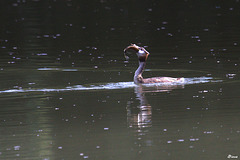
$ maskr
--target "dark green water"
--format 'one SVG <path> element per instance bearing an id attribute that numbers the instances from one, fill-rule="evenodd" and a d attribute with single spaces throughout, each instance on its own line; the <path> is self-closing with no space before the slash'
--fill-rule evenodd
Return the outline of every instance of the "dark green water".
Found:
<path id="1" fill-rule="evenodd" d="M 240 156 L 240 99 L 239 70 L 240 62 L 239 58 L 240 50 L 240 2 L 231 0 L 227 1 L 111 1 L 104 0 L 96 1 L 72 0 L 65 1 L 55 0 L 44 1 L 40 0 L 2 0 L 0 4 L 0 148 L 0 159 L 9 160 L 13 159 L 50 160 L 100 159 L 108 160 L 127 159 L 131 160 L 140 159 L 148 160 L 163 159 L 232 159 Z M 134 72 L 138 64 L 136 56 L 132 55 L 129 62 L 124 62 L 123 49 L 132 42 L 147 48 L 150 53 L 144 77 L 162 76 L 185 77 L 187 82 L 181 84 L 146 86 L 135 86 L 132 81 Z"/>

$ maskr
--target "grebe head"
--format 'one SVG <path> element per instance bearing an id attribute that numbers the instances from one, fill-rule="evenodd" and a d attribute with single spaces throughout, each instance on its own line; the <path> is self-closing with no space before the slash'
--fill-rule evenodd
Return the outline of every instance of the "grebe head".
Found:
<path id="1" fill-rule="evenodd" d="M 140 47 L 139 51 L 136 53 L 140 62 L 145 62 L 147 60 L 148 56 L 150 53 L 147 51 L 142 47 Z"/>
<path id="2" fill-rule="evenodd" d="M 127 51 L 128 50 L 130 49 L 136 51 L 136 53 L 140 62 L 144 62 L 146 61 L 148 56 L 150 53 L 148 51 L 147 52 L 145 48 L 137 46 L 136 44 L 131 44 L 131 45 L 124 49 L 124 55 L 127 60 L 130 58 L 126 55 Z"/>

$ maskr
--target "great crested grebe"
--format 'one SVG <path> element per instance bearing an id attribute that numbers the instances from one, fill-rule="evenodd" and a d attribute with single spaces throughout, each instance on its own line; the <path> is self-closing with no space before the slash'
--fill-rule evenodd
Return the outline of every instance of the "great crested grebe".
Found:
<path id="1" fill-rule="evenodd" d="M 131 45 L 125 48 L 124 51 L 124 55 L 126 59 L 130 58 L 126 55 L 127 51 L 131 49 L 132 50 L 136 51 L 136 53 L 138 57 L 139 62 L 139 66 L 135 72 L 134 77 L 134 82 L 135 84 L 139 84 L 158 83 L 182 83 L 184 82 L 184 78 L 180 78 L 164 77 L 156 77 L 143 79 L 142 74 L 146 65 L 146 61 L 150 53 L 148 51 L 147 52 L 145 48 L 137 46 L 136 44 L 131 44 Z"/>

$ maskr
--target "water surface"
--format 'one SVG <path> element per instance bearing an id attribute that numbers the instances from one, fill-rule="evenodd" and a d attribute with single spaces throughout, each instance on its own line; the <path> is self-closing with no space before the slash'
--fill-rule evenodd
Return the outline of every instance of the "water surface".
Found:
<path id="1" fill-rule="evenodd" d="M 230 156 L 239 156 L 240 117 L 239 52 L 239 30 L 240 26 L 239 17 L 239 1 L 213 1 L 209 2 L 183 1 L 148 1 L 144 2 L 126 1 L 57 1 L 21 0 L 23 1 L 0 1 L 0 8 L 0 85 L 0 159 L 29 159 L 33 160 L 74 159 L 180 159 L 226 159 Z M 145 47 L 150 53 L 143 77 L 165 76 L 186 77 L 185 82 L 181 84 L 175 84 L 135 85 L 132 81 L 134 72 L 138 64 L 136 57 L 133 53 L 127 63 L 124 58 L 123 49 L 132 42 Z"/>

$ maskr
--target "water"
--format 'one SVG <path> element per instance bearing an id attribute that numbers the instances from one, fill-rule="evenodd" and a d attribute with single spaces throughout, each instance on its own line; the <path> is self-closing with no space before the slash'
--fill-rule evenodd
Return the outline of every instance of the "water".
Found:
<path id="1" fill-rule="evenodd" d="M 240 91 L 239 78 L 239 26 L 239 1 L 222 2 L 216 1 L 207 2 L 179 1 L 174 2 L 156 1 L 137 2 L 131 1 L 126 2 L 122 1 L 59 1 L 17 0 L 15 1 L 1 1 L 0 45 L 0 131 L 1 135 L 0 144 L 0 159 L 39 159 L 43 160 L 62 159 L 189 159 L 227 159 L 234 156 L 239 158 L 240 113 L 239 102 Z M 141 46 L 145 46 L 150 53 L 143 77 L 164 76 L 185 77 L 184 83 L 172 84 L 163 83 L 138 86 L 132 82 L 134 72 L 138 64 L 135 54 L 130 55 L 130 60 L 126 62 L 123 55 L 123 49 L 131 43 L 136 43 Z"/>

